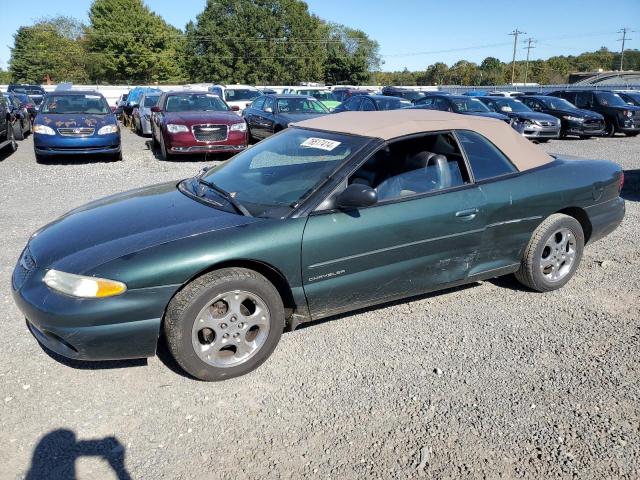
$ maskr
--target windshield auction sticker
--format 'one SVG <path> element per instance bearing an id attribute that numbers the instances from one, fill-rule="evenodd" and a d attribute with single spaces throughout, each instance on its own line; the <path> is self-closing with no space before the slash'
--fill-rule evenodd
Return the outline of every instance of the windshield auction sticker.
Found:
<path id="1" fill-rule="evenodd" d="M 303 147 L 314 148 L 323 150 L 328 151 L 332 151 L 342 143 L 335 141 L 326 139 L 311 137 L 304 141 L 301 145 Z"/>

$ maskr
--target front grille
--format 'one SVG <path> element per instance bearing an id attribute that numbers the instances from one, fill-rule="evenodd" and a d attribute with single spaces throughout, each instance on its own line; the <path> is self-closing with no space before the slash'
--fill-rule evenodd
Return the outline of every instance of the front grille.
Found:
<path id="1" fill-rule="evenodd" d="M 36 262 L 30 251 L 27 247 L 23 252 L 15 268 L 13 273 L 12 280 L 13 286 L 15 290 L 19 290 L 32 272 L 36 269 Z"/>
<path id="2" fill-rule="evenodd" d="M 543 126 L 544 127 L 553 127 L 558 125 L 554 122 L 548 121 L 538 121 L 539 125 Z"/>
<path id="3" fill-rule="evenodd" d="M 58 130 L 59 134 L 63 136 L 76 137 L 84 137 L 93 136 L 95 129 L 87 127 L 80 127 L 76 128 L 59 128 Z"/>
<path id="4" fill-rule="evenodd" d="M 223 141 L 227 139 L 228 133 L 228 125 L 194 125 L 192 129 L 194 136 L 197 141 L 206 142 L 214 142 Z"/>
<path id="5" fill-rule="evenodd" d="M 583 122 L 583 128 L 586 130 L 601 130 L 604 128 L 604 124 L 602 121 L 598 120 L 590 120 L 588 119 Z"/>

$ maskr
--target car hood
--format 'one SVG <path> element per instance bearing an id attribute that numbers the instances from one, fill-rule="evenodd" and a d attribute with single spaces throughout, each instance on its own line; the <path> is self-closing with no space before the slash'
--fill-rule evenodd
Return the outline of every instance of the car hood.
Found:
<path id="1" fill-rule="evenodd" d="M 466 115 L 469 115 L 478 116 L 492 118 L 505 121 L 509 119 L 510 118 L 506 115 L 500 113 L 492 112 L 459 112 Z"/>
<path id="2" fill-rule="evenodd" d="M 72 128 L 89 127 L 98 129 L 103 126 L 108 125 L 115 124 L 116 122 L 115 116 L 111 113 L 103 115 L 85 114 L 59 114 L 39 113 L 35 119 L 34 124 L 41 124 L 58 128 Z"/>
<path id="3" fill-rule="evenodd" d="M 205 205 L 185 195 L 178 190 L 176 181 L 142 188 L 100 199 L 71 211 L 36 232 L 29 243 L 29 248 L 40 268 L 55 268 L 72 273 L 83 274 L 111 260 L 127 256 L 148 248 L 195 235 L 248 224 L 260 220 L 230 213 Z"/>
<path id="4" fill-rule="evenodd" d="M 200 124 L 204 123 L 211 124 L 230 124 L 239 122 L 239 118 L 236 112 L 232 111 L 225 112 L 209 111 L 201 111 L 197 112 L 165 112 L 164 116 L 166 123 L 171 123 L 178 122 L 182 124 L 189 125 Z"/>
<path id="5" fill-rule="evenodd" d="M 577 116 L 592 119 L 602 120 L 605 118 L 600 114 L 591 110 L 579 109 L 568 109 L 552 110 L 556 113 L 562 115 Z"/>
<path id="6" fill-rule="evenodd" d="M 318 117 L 319 116 L 327 115 L 327 113 L 279 113 L 278 118 L 282 121 L 287 123 L 298 122 Z"/>
<path id="7" fill-rule="evenodd" d="M 551 115 L 538 112 L 511 112 L 507 114 L 511 117 L 526 120 L 533 120 L 546 121 L 555 123 L 559 120 L 557 118 Z"/>

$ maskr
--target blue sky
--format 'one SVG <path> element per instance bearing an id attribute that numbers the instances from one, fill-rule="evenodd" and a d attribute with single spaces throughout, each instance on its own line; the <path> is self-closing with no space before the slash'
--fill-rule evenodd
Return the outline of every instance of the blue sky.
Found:
<path id="1" fill-rule="evenodd" d="M 537 40 L 531 58 L 546 58 L 550 56 L 575 54 L 605 46 L 615 51 L 620 48 L 617 31 L 622 27 L 629 27 L 639 32 L 632 33 L 628 48 L 640 48 L 640 0 L 564 0 L 546 1 L 458 0 L 454 2 L 426 0 L 307 0 L 310 10 L 322 18 L 361 29 L 379 42 L 384 61 L 383 70 L 421 69 L 439 60 L 451 64 L 462 58 L 477 62 L 490 55 L 505 61 L 511 61 L 513 38 L 507 34 L 516 28 L 528 33 L 523 38 L 531 37 Z M 91 0 L 31 0 L 26 8 L 12 8 L 0 17 L 0 68 L 7 68 L 14 32 L 18 26 L 31 24 L 38 18 L 61 14 L 73 16 L 86 22 Z M 205 0 L 146 0 L 147 5 L 170 23 L 181 28 L 204 8 Z M 522 59 L 526 54 L 523 44 L 519 42 L 517 56 Z"/>

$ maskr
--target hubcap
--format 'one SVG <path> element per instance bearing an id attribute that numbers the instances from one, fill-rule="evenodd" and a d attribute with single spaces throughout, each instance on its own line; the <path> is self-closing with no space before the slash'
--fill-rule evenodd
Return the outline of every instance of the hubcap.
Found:
<path id="1" fill-rule="evenodd" d="M 270 329 L 270 315 L 267 306 L 259 296 L 246 291 L 237 290 L 218 295 L 202 309 L 196 318 L 192 330 L 192 343 L 194 350 L 200 359 L 213 366 L 226 368 L 236 366 L 245 362 L 255 355 L 265 343 Z"/>
<path id="2" fill-rule="evenodd" d="M 540 268 L 547 281 L 552 282 L 557 282 L 562 280 L 571 272 L 576 256 L 576 242 L 575 237 L 569 228 L 561 228 L 553 233 L 546 242 L 543 248 L 540 260 Z"/>

